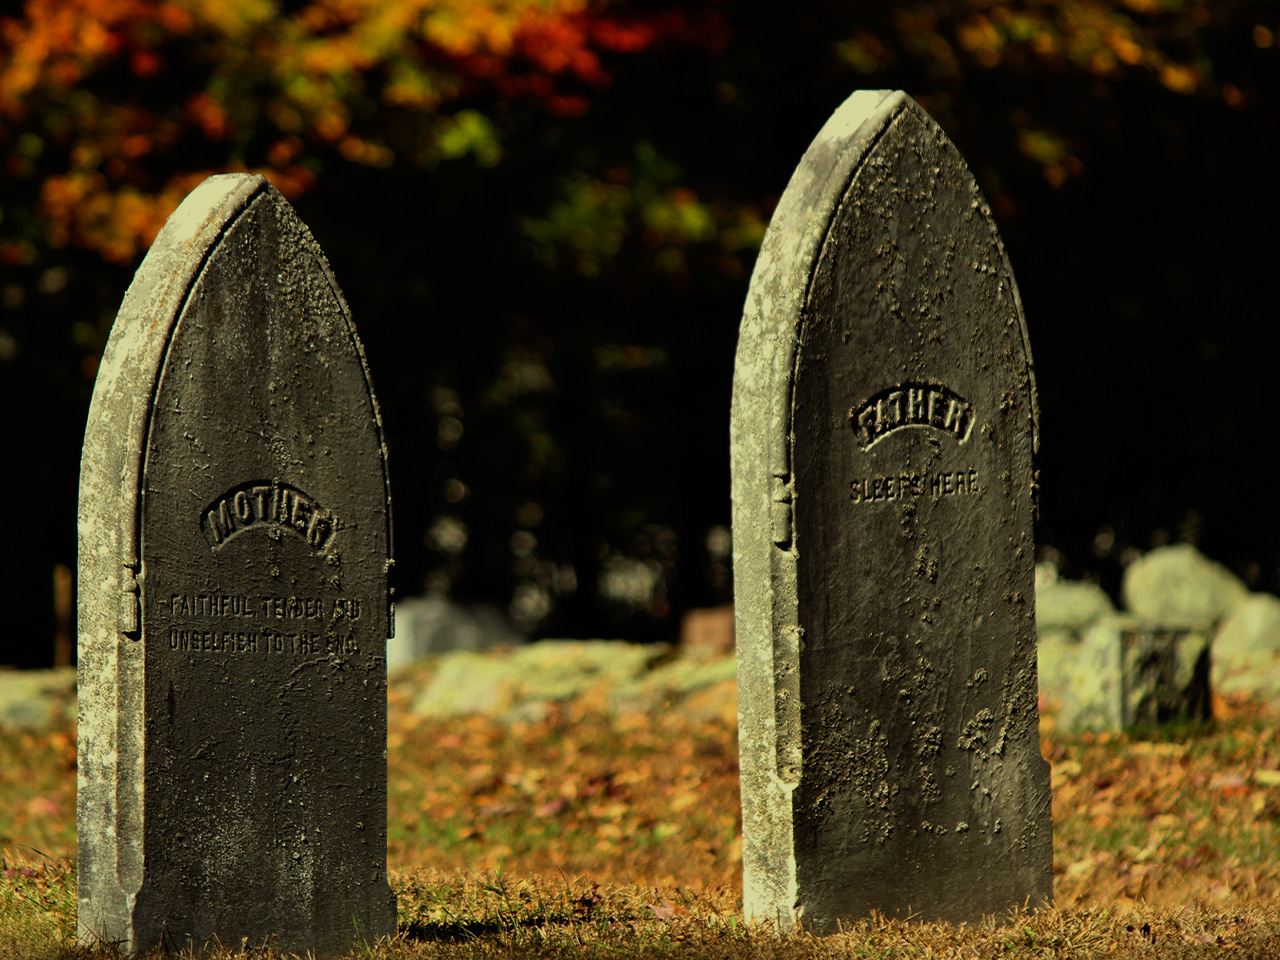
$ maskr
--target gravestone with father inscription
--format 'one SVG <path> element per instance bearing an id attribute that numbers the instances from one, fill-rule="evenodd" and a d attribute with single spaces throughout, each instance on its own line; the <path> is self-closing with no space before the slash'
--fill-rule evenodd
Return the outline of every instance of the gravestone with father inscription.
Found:
<path id="1" fill-rule="evenodd" d="M 82 940 L 118 942 L 126 952 L 272 942 L 280 950 L 327 955 L 396 931 L 396 905 L 386 877 L 386 640 L 389 635 L 390 501 L 382 428 L 361 345 L 326 258 L 287 202 L 260 176 L 212 176 L 193 191 L 169 219 L 142 264 L 116 318 L 97 378 L 84 445 L 80 485 L 78 923 Z"/>
<path id="2" fill-rule="evenodd" d="M 732 453 L 745 901 L 747 915 L 824 932 L 869 913 L 962 921 L 1051 898 L 1052 854 L 1048 768 L 1039 754 L 1032 539 L 1036 402 L 1025 325 L 1012 273 L 986 203 L 957 150 L 919 106 L 902 92 L 870 91 L 854 94 L 827 123 L 802 159 L 772 219 L 752 278 L 735 364 Z"/>

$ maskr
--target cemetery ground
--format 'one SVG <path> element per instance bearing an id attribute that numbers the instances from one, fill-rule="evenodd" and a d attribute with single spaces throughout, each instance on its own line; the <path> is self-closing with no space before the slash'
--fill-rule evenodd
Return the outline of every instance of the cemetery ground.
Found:
<path id="1" fill-rule="evenodd" d="M 620 712 L 601 685 L 570 700 L 503 716 L 421 718 L 410 706 L 434 668 L 427 662 L 393 676 L 389 698 L 389 862 L 400 911 L 398 938 L 370 945 L 356 955 L 393 958 L 429 956 L 916 957 L 1172 957 L 1280 955 L 1280 710 L 1245 700 L 1217 700 L 1213 723 L 1117 735 L 1061 735 L 1051 707 L 1042 716 L 1041 747 L 1052 764 L 1056 906 L 961 926 L 871 919 L 832 937 L 784 936 L 742 922 L 736 724 L 733 684 L 726 681 L 653 709 Z M 65 724 L 49 731 L 0 731 L 0 957 L 98 959 L 116 956 L 112 949 L 75 947 L 75 729 Z"/>

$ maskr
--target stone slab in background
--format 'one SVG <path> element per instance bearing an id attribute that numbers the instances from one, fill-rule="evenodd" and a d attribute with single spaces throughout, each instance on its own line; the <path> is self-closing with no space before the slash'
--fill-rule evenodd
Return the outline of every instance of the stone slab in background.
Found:
<path id="1" fill-rule="evenodd" d="M 682 651 L 665 644 L 636 644 L 623 641 L 542 640 L 516 648 L 487 652 L 458 651 L 425 661 L 430 678 L 410 693 L 411 711 L 422 717 L 485 715 L 511 720 L 536 720 L 545 715 L 549 705 L 595 695 L 602 707 L 617 712 L 646 712 L 689 701 L 734 681 L 734 660 L 727 656 L 709 656 L 698 650 Z M 734 690 L 722 689 L 705 704 L 708 715 L 723 715 L 724 705 L 733 701 Z M 413 679 L 414 671 L 400 674 L 396 684 Z"/>
<path id="2" fill-rule="evenodd" d="M 210 944 L 272 943 L 281 952 L 333 954 L 396 931 L 396 904 L 386 878 L 386 640 L 389 634 L 390 500 L 381 424 L 361 346 L 327 260 L 287 202 L 261 177 L 231 175 L 208 178 L 170 217 L 135 276 L 113 326 L 95 386 L 82 459 L 79 524 L 78 926 L 83 941 L 116 943 L 127 954 L 154 947 L 200 951 Z"/>
<path id="3" fill-rule="evenodd" d="M 1053 883 L 1048 768 L 1039 753 L 1032 522 L 1035 398 L 1025 326 L 1013 276 L 986 204 L 957 150 L 922 109 L 902 92 L 866 91 L 855 94 L 832 117 L 806 152 L 773 216 L 752 277 L 737 353 L 732 424 L 733 526 L 744 840 L 744 899 L 748 916 L 825 932 L 869 913 L 964 921 L 1049 899 Z"/>
<path id="4" fill-rule="evenodd" d="M 526 638 L 514 629 L 507 618 L 496 607 L 489 605 L 462 606 L 439 596 L 424 596 L 396 600 L 394 635 L 387 645 L 387 665 L 390 672 L 428 657 L 460 650 L 478 652 L 525 643 Z"/>
<path id="5" fill-rule="evenodd" d="M 73 722 L 76 716 L 76 673 L 73 667 L 23 671 L 13 670 L 0 670 L 0 731 L 9 730 L 43 731 Z"/>
<path id="6" fill-rule="evenodd" d="M 1058 706 L 1068 697 L 1075 679 L 1076 665 L 1082 653 L 1082 637 L 1092 625 L 1115 612 L 1109 597 L 1099 585 L 1085 581 L 1071 581 L 1060 578 L 1053 565 L 1037 566 L 1036 585 L 1037 658 L 1039 686 L 1042 703 Z"/>
<path id="7" fill-rule="evenodd" d="M 1151 622 L 1177 624 L 1222 620 L 1249 592 L 1244 582 L 1224 566 L 1205 557 L 1191 544 L 1180 543 L 1155 549 L 1126 566 L 1122 581 L 1121 598 L 1126 609 L 1135 616 Z"/>
<path id="8" fill-rule="evenodd" d="M 1042 706 L 1059 707 L 1069 693 L 1074 680 L 1076 665 L 1082 654 L 1083 646 L 1080 636 L 1073 631 L 1063 628 L 1046 628 L 1037 630 L 1037 654 L 1038 688 Z"/>
<path id="9" fill-rule="evenodd" d="M 1138 727 L 1148 728 L 1174 721 L 1198 721 L 1210 718 L 1210 657 L 1211 627 L 1208 623 L 1197 627 L 1150 624 L 1131 617 L 1108 617 L 1087 630 L 1071 668 L 1058 718 L 1058 728 L 1068 731 L 1117 731 Z"/>
<path id="10" fill-rule="evenodd" d="M 433 679 L 414 700 L 413 712 L 425 717 L 455 716 L 471 714 L 510 715 L 530 710 L 529 720 L 548 703 L 570 700 L 597 684 L 615 685 L 633 680 L 670 649 L 665 645 L 646 646 L 617 641 L 544 640 L 514 650 L 486 655 L 469 651 L 459 651 L 437 659 Z"/>
<path id="11" fill-rule="evenodd" d="M 679 644 L 683 648 L 697 648 L 711 655 L 734 653 L 734 609 L 732 603 L 715 607 L 691 609 L 684 614 L 681 623 Z"/>

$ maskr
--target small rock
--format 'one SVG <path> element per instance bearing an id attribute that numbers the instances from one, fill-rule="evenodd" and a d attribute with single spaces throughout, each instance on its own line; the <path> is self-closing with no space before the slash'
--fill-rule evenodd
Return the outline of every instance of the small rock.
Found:
<path id="1" fill-rule="evenodd" d="M 1122 599 L 1128 610 L 1142 619 L 1169 624 L 1220 620 L 1250 593 L 1243 581 L 1225 567 L 1205 557 L 1191 544 L 1176 544 L 1154 550 L 1135 561 L 1125 570 L 1122 586 Z"/>

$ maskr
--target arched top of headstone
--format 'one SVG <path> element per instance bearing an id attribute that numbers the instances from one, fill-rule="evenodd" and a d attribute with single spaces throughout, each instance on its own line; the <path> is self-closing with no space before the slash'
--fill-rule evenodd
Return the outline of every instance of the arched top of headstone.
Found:
<path id="1" fill-rule="evenodd" d="M 329 323 L 337 322 L 335 351 L 358 363 L 360 384 L 344 383 L 342 389 L 363 393 L 371 413 L 385 505 L 382 536 L 385 564 L 391 566 L 390 494 L 383 429 L 364 354 L 348 308 L 322 250 L 289 204 L 264 177 L 245 173 L 210 176 L 188 195 L 161 229 L 129 287 L 108 340 L 96 380 L 82 466 L 81 522 L 119 524 L 121 564 L 137 573 L 143 481 L 152 416 L 166 362 L 182 318 L 193 310 L 192 294 L 221 301 L 211 322 L 220 326 L 223 311 L 233 323 L 281 324 L 281 312 L 295 311 L 299 320 L 305 316 L 304 299 L 323 298 Z M 253 291 L 209 290 L 200 285 L 222 261 L 271 258 L 278 270 L 273 282 Z M 138 628 L 124 603 L 121 628 L 130 633 Z M 85 510 L 114 500 L 124 508 L 118 512 Z M 257 301 L 257 309 L 237 310 L 237 298 Z M 275 477 L 244 478 L 269 484 Z M 252 232 L 252 241 L 236 233 Z"/>
<path id="2" fill-rule="evenodd" d="M 911 97 L 901 91 L 872 90 L 856 92 L 834 113 L 805 152 L 775 210 L 754 268 L 742 322 L 735 371 L 735 392 L 761 397 L 780 423 L 788 422 L 797 350 L 818 267 L 832 227 L 849 201 L 867 208 L 846 215 L 886 217 L 885 209 L 869 209 L 866 196 L 851 198 L 860 173 L 883 152 L 882 144 L 891 129 L 917 141 L 917 155 L 929 157 L 936 175 L 961 185 L 970 195 L 960 223 L 947 223 L 944 228 L 968 232 L 972 239 L 988 249 L 990 262 L 941 264 L 942 273 L 933 278 L 921 277 L 921 284 L 943 289 L 950 283 L 944 271 L 976 270 L 1013 276 L 987 204 L 962 157 L 938 125 Z M 1027 383 L 1033 450 L 1038 448 L 1038 415 L 1026 328 L 1016 286 L 1010 283 L 1028 375 Z M 775 476 L 790 472 L 786 452 L 779 449 L 772 467 Z"/>

